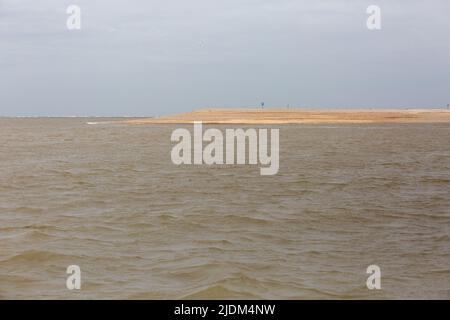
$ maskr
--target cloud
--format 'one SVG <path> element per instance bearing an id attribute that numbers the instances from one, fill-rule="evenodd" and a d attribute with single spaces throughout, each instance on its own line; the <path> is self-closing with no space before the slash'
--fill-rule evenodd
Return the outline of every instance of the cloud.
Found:
<path id="1" fill-rule="evenodd" d="M 450 22 L 444 12 L 449 12 L 450 2 L 442 0 L 422 1 L 417 0 L 377 1 L 382 10 L 382 31 L 367 31 L 365 9 L 374 1 L 233 0 L 221 1 L 199 0 L 186 1 L 104 0 L 42 0 L 38 1 L 0 0 L 0 95 L 3 101 L 0 105 L 0 115 L 149 115 L 183 111 L 206 106 L 253 106 L 264 100 L 268 106 L 345 107 L 435 107 L 447 104 L 450 81 Z M 66 30 L 66 9 L 72 3 L 82 8 L 82 31 Z"/>

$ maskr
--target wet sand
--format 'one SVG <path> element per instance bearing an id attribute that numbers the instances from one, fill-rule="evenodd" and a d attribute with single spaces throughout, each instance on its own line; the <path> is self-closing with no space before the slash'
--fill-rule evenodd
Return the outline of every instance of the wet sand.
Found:
<path id="1" fill-rule="evenodd" d="M 340 110 L 334 109 L 325 110 L 313 109 L 258 109 L 203 109 L 191 112 L 183 113 L 155 118 L 145 118 L 121 121 L 130 124 L 182 124 L 191 123 L 198 121 L 209 124 L 296 124 L 309 123 L 313 124 L 336 123 L 450 123 L 450 110 L 442 109 L 407 109 L 403 110 L 395 109 L 363 109 L 359 110 L 355 109 L 344 109 Z"/>

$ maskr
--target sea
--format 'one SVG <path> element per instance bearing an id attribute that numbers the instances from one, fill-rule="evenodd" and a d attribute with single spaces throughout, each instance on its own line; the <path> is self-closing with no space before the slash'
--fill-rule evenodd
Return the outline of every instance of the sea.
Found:
<path id="1" fill-rule="evenodd" d="M 279 128 L 279 172 L 275 175 L 261 176 L 259 165 L 176 165 L 171 161 L 171 133 L 179 127 L 193 128 L 189 125 L 129 125 L 110 118 L 0 118 L 0 299 L 434 299 L 450 299 L 450 124 L 393 124 L 261 125 L 257 128 Z M 67 280 L 71 275 L 67 268 L 74 265 L 80 268 L 81 289 L 69 290 Z M 377 269 L 380 288 L 369 288 L 374 265 Z M 222 131 L 227 125 L 208 125 Z"/>

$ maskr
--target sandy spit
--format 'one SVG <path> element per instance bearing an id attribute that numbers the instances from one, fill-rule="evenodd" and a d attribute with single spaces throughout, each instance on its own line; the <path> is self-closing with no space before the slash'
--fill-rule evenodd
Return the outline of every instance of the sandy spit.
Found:
<path id="1" fill-rule="evenodd" d="M 206 124 L 298 124 L 307 123 L 316 124 L 327 123 L 331 124 L 336 123 L 450 123 L 450 110 L 442 109 L 407 109 L 403 110 L 395 109 L 332 109 L 328 110 L 310 109 L 255 109 L 203 109 L 191 112 L 183 113 L 155 118 L 145 118 L 121 121 L 122 123 L 131 124 L 189 124 L 196 121 L 200 121 Z"/>

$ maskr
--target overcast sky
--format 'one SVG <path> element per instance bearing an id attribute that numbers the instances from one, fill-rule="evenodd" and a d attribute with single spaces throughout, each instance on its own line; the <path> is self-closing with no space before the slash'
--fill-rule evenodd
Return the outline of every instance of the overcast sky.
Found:
<path id="1" fill-rule="evenodd" d="M 159 115 L 208 107 L 257 107 L 263 100 L 267 106 L 279 107 L 356 108 L 379 107 L 443 107 L 450 103 L 450 0 L 308 0 L 65 0 L 0 0 L 0 115 L 16 116 L 33 115 L 67 116 L 76 115 Z M 382 31 L 368 31 L 366 8 L 372 4 L 380 6 L 382 11 Z M 67 8 L 71 3 L 81 7 L 81 30 L 69 31 L 66 26 Z"/>

